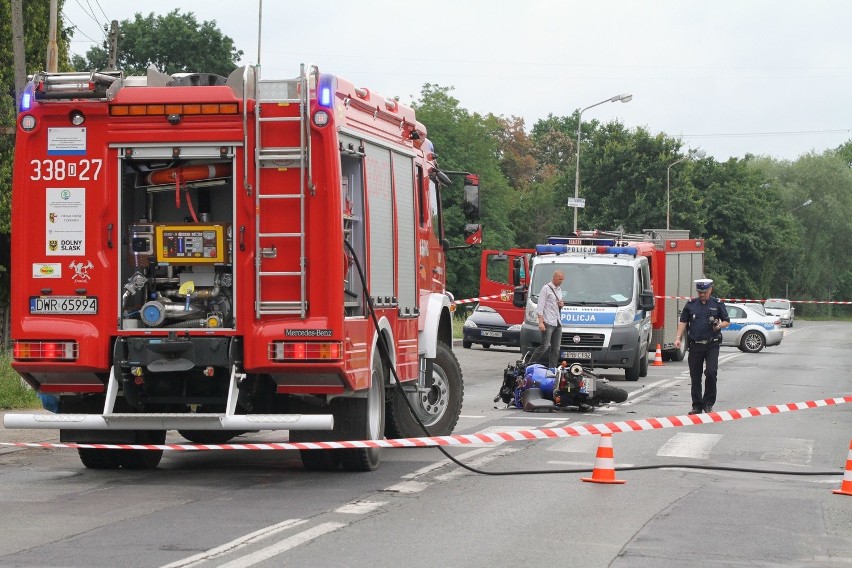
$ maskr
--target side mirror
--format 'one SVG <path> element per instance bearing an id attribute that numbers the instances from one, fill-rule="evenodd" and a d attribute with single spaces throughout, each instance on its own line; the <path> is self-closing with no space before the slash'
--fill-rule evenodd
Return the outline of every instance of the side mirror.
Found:
<path id="1" fill-rule="evenodd" d="M 464 239 L 466 244 L 471 246 L 478 245 L 482 243 L 482 225 L 478 224 L 466 224 L 464 228 Z"/>
<path id="2" fill-rule="evenodd" d="M 513 306 L 516 307 L 521 308 L 525 307 L 527 299 L 527 293 L 526 288 L 522 286 L 514 287 L 513 296 Z"/>
<path id="3" fill-rule="evenodd" d="M 638 308 L 642 310 L 653 310 L 655 307 L 655 302 L 654 295 L 652 291 L 644 291 L 640 292 L 638 300 Z"/>
<path id="4" fill-rule="evenodd" d="M 479 179 L 478 175 L 472 174 L 465 175 L 463 199 L 463 211 L 466 219 L 473 222 L 480 220 L 480 207 L 479 184 Z"/>

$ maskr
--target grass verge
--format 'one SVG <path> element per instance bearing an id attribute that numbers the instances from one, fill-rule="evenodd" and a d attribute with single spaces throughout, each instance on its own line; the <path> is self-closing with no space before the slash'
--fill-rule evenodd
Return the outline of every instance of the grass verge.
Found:
<path id="1" fill-rule="evenodd" d="M 28 408 L 40 407 L 40 402 L 35 392 L 27 385 L 22 381 L 20 377 L 10 366 L 11 358 L 7 352 L 0 355 L 0 410 Z"/>

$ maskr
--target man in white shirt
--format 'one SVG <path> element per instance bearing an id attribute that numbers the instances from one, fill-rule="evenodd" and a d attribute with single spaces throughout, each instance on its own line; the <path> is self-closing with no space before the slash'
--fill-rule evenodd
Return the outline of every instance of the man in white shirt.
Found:
<path id="1" fill-rule="evenodd" d="M 539 328 L 542 333 L 542 342 L 539 348 L 539 354 L 541 359 L 547 358 L 549 368 L 553 368 L 557 366 L 562 334 L 561 317 L 561 309 L 563 305 L 561 285 L 565 277 L 561 270 L 556 270 L 553 274 L 552 280 L 542 287 L 539 296 L 536 312 L 538 318 Z"/>

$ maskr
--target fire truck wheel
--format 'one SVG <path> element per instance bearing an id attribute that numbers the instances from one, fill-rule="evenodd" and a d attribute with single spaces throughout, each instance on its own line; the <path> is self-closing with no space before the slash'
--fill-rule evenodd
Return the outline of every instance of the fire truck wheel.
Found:
<path id="1" fill-rule="evenodd" d="M 371 384 L 366 398 L 336 398 L 332 403 L 336 431 L 339 423 L 342 427 L 340 431 L 344 440 L 379 440 L 383 438 L 385 427 L 385 387 L 386 383 L 384 369 L 379 353 L 374 353 Z M 351 449 L 337 450 L 343 468 L 347 471 L 365 472 L 375 470 L 379 465 L 381 448 Z"/>
<path id="2" fill-rule="evenodd" d="M 139 470 L 155 469 L 159 464 L 163 454 L 163 450 L 118 450 L 117 459 L 122 468 L 128 469 Z M 165 429 L 158 431 L 137 431 L 137 444 L 152 444 L 161 445 L 165 443 L 166 435 Z"/>
<path id="3" fill-rule="evenodd" d="M 464 387 L 461 368 L 455 355 L 447 345 L 438 341 L 436 357 L 433 363 L 433 384 L 429 391 L 417 394 L 416 399 L 413 394 L 409 399 L 420 419 L 433 436 L 443 436 L 451 434 L 458 420 L 463 403 Z M 384 434 L 389 438 L 406 438 L 423 436 L 423 431 L 397 388 L 388 397 L 386 417 L 388 423 Z"/>
<path id="4" fill-rule="evenodd" d="M 78 448 L 79 457 L 82 463 L 86 468 L 102 470 L 107 469 L 119 469 L 118 454 L 124 450 L 105 450 L 89 448 Z"/>

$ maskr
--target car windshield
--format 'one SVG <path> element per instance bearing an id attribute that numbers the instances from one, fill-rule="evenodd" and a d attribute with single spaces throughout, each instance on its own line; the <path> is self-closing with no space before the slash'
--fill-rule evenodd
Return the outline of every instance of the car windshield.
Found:
<path id="1" fill-rule="evenodd" d="M 562 270 L 566 276 L 562 284 L 563 300 L 567 305 L 607 305 L 620 306 L 629 304 L 633 296 L 633 269 L 628 266 L 622 266 L 599 264 L 539 264 L 535 269 L 530 291 L 535 302 L 543 285 L 551 281 L 555 270 Z"/>
<path id="2" fill-rule="evenodd" d="M 779 309 L 786 310 L 790 308 L 790 302 L 786 300 L 767 300 L 764 304 L 764 308 L 775 309 Z"/>

